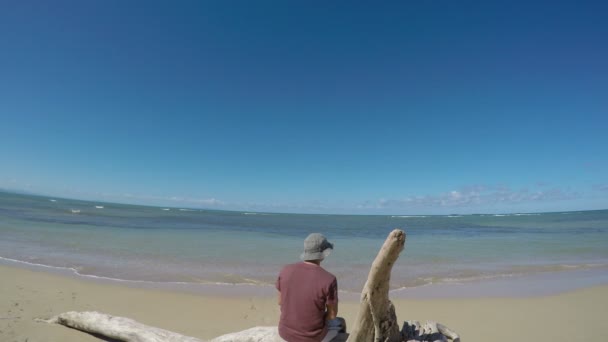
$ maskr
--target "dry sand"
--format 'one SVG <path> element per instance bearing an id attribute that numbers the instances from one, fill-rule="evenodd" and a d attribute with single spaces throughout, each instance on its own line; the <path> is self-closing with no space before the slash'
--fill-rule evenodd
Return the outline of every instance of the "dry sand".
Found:
<path id="1" fill-rule="evenodd" d="M 205 339 L 259 325 L 277 325 L 279 310 L 274 297 L 265 296 L 209 296 L 158 290 L 132 288 L 119 285 L 100 283 L 36 271 L 0 265 L 0 341 L 36 342 L 41 341 L 102 341 L 94 337 L 65 327 L 34 322 L 34 318 L 48 318 L 55 314 L 67 311 L 94 310 L 110 314 L 129 317 L 150 325 Z M 608 341 L 608 285 L 550 296 L 526 298 L 428 299 L 399 299 L 395 301 L 398 319 L 435 320 L 444 323 L 459 333 L 465 342 L 486 341 L 564 341 L 583 340 Z M 353 322 L 358 306 L 356 301 L 341 301 L 340 314 L 349 322 Z"/>

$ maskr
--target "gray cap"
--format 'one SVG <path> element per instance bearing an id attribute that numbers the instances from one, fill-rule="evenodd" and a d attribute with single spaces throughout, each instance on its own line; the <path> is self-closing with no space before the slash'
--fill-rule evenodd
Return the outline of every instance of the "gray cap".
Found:
<path id="1" fill-rule="evenodd" d="M 300 258 L 305 261 L 312 260 L 322 260 L 330 254 L 333 249 L 333 244 L 329 243 L 325 236 L 319 233 L 311 233 L 304 241 L 304 251 L 301 255 Z"/>

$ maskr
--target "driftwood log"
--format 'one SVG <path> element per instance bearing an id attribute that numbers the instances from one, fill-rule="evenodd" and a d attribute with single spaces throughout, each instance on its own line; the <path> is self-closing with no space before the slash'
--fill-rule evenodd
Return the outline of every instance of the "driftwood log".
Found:
<path id="1" fill-rule="evenodd" d="M 434 322 L 405 321 L 400 330 L 393 304 L 389 299 L 389 287 L 391 270 L 404 247 L 406 236 L 404 232 L 396 229 L 389 234 L 373 263 L 361 296 L 361 301 L 357 318 L 353 325 L 352 334 L 339 334 L 333 341 L 345 341 L 348 336 L 348 342 L 398 342 L 405 341 L 460 342 L 459 336 L 444 325 Z M 203 340 L 186 336 L 159 328 L 148 326 L 128 318 L 113 316 L 96 312 L 66 312 L 47 320 L 38 319 L 39 321 L 64 325 L 72 328 L 124 342 L 203 342 Z M 220 336 L 208 342 L 271 342 L 282 341 L 278 334 L 277 327 L 255 327 L 250 329 Z"/>
<path id="2" fill-rule="evenodd" d="M 67 312 L 58 315 L 48 320 L 39 320 L 49 323 L 54 323 L 59 324 L 90 333 L 100 335 L 115 340 L 127 342 L 203 342 L 196 338 L 186 336 L 166 330 L 145 325 L 129 318 L 114 316 L 96 312 Z"/>
<path id="3" fill-rule="evenodd" d="M 389 235 L 380 250 L 372 265 L 361 295 L 361 301 L 356 321 L 355 322 L 349 340 L 353 342 L 367 342 L 372 341 L 381 342 L 400 342 L 402 339 L 393 304 L 388 298 L 391 269 L 404 247 L 406 236 L 404 232 L 400 230 L 394 230 Z"/>

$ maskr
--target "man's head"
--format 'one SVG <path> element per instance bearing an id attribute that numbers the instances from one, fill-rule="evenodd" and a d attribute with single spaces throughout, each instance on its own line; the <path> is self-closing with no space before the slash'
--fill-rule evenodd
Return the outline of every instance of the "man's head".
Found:
<path id="1" fill-rule="evenodd" d="M 329 255 L 333 249 L 333 244 L 329 243 L 326 238 L 322 234 L 316 233 L 311 233 L 304 241 L 304 251 L 301 255 L 301 259 L 305 261 L 319 261 L 319 262 Z"/>

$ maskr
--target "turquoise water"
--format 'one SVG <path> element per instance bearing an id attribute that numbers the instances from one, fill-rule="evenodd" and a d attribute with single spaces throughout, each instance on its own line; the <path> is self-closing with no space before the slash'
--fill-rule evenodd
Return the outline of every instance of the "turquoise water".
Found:
<path id="1" fill-rule="evenodd" d="M 443 216 L 382 216 L 274 214 L 196 210 L 123 205 L 0 193 L 0 257 L 7 262 L 15 261 L 64 268 L 81 275 L 136 281 L 199 284 L 272 284 L 282 264 L 298 261 L 303 239 L 311 232 L 323 232 L 335 245 L 335 250 L 323 265 L 337 275 L 342 290 L 356 292 L 363 286 L 370 265 L 388 233 L 396 227 L 407 232 L 406 248 L 394 268 L 391 285 L 393 289 L 422 287 L 431 284 L 457 284 L 556 273 L 575 276 L 579 270 L 603 279 L 608 271 L 608 210 L 596 211 L 531 214 Z"/>

